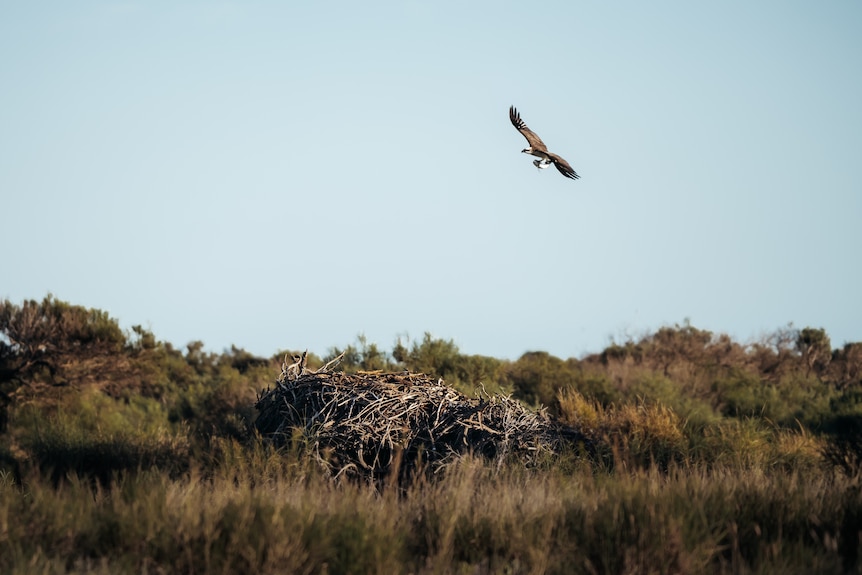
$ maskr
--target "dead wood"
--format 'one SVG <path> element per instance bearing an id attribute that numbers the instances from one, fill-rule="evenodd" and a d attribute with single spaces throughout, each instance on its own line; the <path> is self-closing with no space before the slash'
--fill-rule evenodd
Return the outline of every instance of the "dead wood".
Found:
<path id="1" fill-rule="evenodd" d="M 444 384 L 443 380 L 421 374 L 368 372 L 353 374 L 305 371 L 299 357 L 292 366 L 286 363 L 276 386 L 261 393 L 256 404 L 258 416 L 254 425 L 263 437 L 281 447 L 300 437 L 331 474 L 368 478 L 380 478 L 395 471 L 404 477 L 421 463 L 432 472 L 466 453 L 480 455 L 500 463 L 514 457 L 528 464 L 559 451 L 567 443 L 587 443 L 583 436 L 552 421 L 543 410 L 531 411 L 509 396 L 497 395 L 471 399 Z"/>

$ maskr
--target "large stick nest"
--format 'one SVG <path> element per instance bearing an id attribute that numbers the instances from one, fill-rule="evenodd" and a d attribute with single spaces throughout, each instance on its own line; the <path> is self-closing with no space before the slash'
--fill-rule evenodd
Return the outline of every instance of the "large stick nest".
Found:
<path id="1" fill-rule="evenodd" d="M 588 443 L 582 435 L 551 420 L 544 410 L 530 411 L 510 397 L 497 395 L 471 399 L 446 386 L 441 379 L 410 373 L 303 373 L 279 379 L 275 388 L 264 390 L 258 398 L 256 428 L 264 437 L 281 446 L 301 438 L 332 474 L 378 479 L 394 471 L 404 475 L 422 462 L 432 471 L 466 453 L 478 454 L 501 463 L 513 456 L 529 464 L 548 454 L 558 453 L 566 444 Z"/>

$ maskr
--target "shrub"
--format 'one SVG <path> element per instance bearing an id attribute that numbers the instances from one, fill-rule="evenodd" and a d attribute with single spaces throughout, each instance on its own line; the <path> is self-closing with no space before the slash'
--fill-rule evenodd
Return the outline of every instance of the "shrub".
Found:
<path id="1" fill-rule="evenodd" d="M 579 429 L 599 446 L 599 459 L 613 457 L 611 463 L 642 467 L 656 464 L 665 469 L 671 462 L 684 463 L 688 457 L 688 440 L 684 431 L 684 421 L 670 408 L 659 403 L 642 400 L 617 406 L 604 406 L 593 400 L 588 400 L 576 391 L 567 389 L 560 393 L 559 404 L 562 418 L 565 423 Z M 605 452 L 601 452 L 603 445 Z"/>
<path id="2" fill-rule="evenodd" d="M 15 414 L 17 425 L 15 432 L 18 440 L 39 468 L 50 473 L 55 482 L 70 473 L 91 476 L 106 484 L 116 473 L 152 467 L 178 472 L 188 467 L 189 446 L 184 429 L 170 427 L 164 407 L 153 400 L 139 397 L 129 402 L 119 402 L 98 393 L 91 392 L 71 396 L 53 409 L 45 410 L 33 405 L 24 406 Z"/>
<path id="3" fill-rule="evenodd" d="M 761 417 L 785 427 L 795 426 L 799 421 L 812 428 L 819 426 L 829 412 L 830 400 L 835 394 L 834 390 L 819 381 L 799 375 L 786 377 L 776 383 L 759 380 L 757 375 L 747 372 L 736 372 L 730 376 L 716 380 L 714 386 L 722 411 L 726 415 L 736 417 Z"/>
<path id="4" fill-rule="evenodd" d="M 576 365 L 570 362 L 566 362 L 545 352 L 527 352 L 505 369 L 505 377 L 507 386 L 512 389 L 515 397 L 532 405 L 541 405 L 548 406 L 555 414 L 558 409 L 556 404 L 557 394 L 561 389 L 573 388 L 578 378 L 578 371 Z"/>
<path id="5" fill-rule="evenodd" d="M 654 372 L 641 374 L 628 391 L 627 396 L 628 402 L 641 398 L 667 407 L 691 425 L 702 426 L 717 423 L 720 419 L 719 414 L 715 412 L 708 402 L 685 392 L 679 383 L 673 381 L 669 378 Z"/>

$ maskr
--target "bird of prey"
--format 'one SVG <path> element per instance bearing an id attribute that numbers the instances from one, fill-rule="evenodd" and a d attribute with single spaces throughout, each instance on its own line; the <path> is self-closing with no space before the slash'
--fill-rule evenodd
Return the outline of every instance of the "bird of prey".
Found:
<path id="1" fill-rule="evenodd" d="M 540 138 L 526 126 L 515 107 L 511 106 L 509 112 L 510 120 L 513 125 L 526 139 L 529 146 L 521 151 L 539 158 L 532 163 L 539 169 L 544 169 L 553 163 L 556 167 L 565 177 L 573 179 L 578 179 L 579 177 L 572 167 L 561 157 L 553 153 L 549 152 L 546 146 Z"/>

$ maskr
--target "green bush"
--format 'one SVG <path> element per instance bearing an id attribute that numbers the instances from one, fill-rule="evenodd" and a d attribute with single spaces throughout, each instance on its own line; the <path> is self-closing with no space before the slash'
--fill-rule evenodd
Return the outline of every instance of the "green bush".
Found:
<path id="1" fill-rule="evenodd" d="M 725 415 L 735 417 L 760 417 L 786 427 L 796 426 L 799 422 L 814 429 L 823 422 L 830 410 L 830 402 L 836 394 L 834 389 L 816 379 L 797 374 L 787 376 L 777 383 L 762 380 L 755 374 L 748 372 L 737 372 L 728 377 L 719 379 L 713 385 L 722 411 Z"/>
<path id="2" fill-rule="evenodd" d="M 515 397 L 531 405 L 541 405 L 550 407 L 553 412 L 557 411 L 556 401 L 558 392 L 562 389 L 575 387 L 581 373 L 574 362 L 566 362 L 546 352 L 527 352 L 516 361 L 507 367 L 505 371 L 505 379 L 507 386 L 512 389 Z"/>
<path id="3" fill-rule="evenodd" d="M 179 472 L 188 467 L 189 447 L 186 429 L 170 425 L 165 408 L 154 400 L 141 397 L 132 398 L 129 402 L 117 401 L 98 393 L 91 392 L 71 396 L 53 408 L 43 409 L 31 404 L 23 407 L 15 414 L 16 426 L 14 435 L 36 465 L 57 480 L 70 473 L 91 476 L 107 483 L 115 473 L 153 467 Z"/>
<path id="4" fill-rule="evenodd" d="M 589 369 L 585 369 L 573 374 L 573 378 L 568 386 L 560 389 L 571 389 L 583 395 L 588 398 L 593 399 L 606 406 L 618 402 L 622 400 L 623 394 L 619 388 L 614 383 L 608 374 L 594 368 Z"/>
<path id="5" fill-rule="evenodd" d="M 669 407 L 682 418 L 694 426 L 702 426 L 714 424 L 720 422 L 720 416 L 707 401 L 685 392 L 679 384 L 667 377 L 654 372 L 644 374 L 636 380 L 627 393 L 627 400 L 631 401 L 636 398 L 642 398 Z"/>

